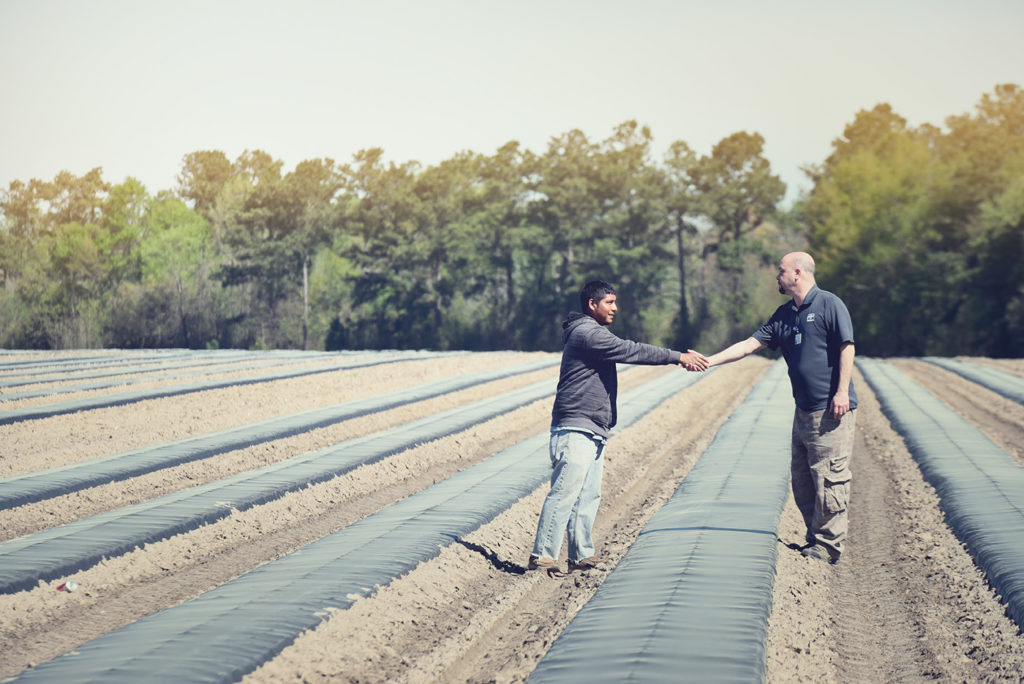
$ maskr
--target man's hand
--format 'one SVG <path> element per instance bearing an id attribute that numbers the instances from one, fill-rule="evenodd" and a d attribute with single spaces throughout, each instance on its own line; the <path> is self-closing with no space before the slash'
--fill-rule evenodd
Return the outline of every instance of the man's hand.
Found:
<path id="1" fill-rule="evenodd" d="M 850 399 L 848 390 L 840 389 L 834 395 L 831 402 L 831 410 L 834 417 L 838 420 L 850 410 Z"/>
<path id="2" fill-rule="evenodd" d="M 681 353 L 679 363 L 689 371 L 703 371 L 707 370 L 709 366 L 708 359 L 698 352 L 691 349 L 685 353 Z"/>

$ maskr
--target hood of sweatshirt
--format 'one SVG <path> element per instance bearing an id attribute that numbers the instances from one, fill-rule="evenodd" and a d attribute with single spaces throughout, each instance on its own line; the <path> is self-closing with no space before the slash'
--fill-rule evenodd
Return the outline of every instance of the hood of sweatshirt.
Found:
<path id="1" fill-rule="evenodd" d="M 580 325 L 585 324 L 589 321 L 597 325 L 596 320 L 589 316 L 580 312 L 571 312 L 563 322 L 562 327 L 563 331 L 562 336 L 563 345 L 567 342 L 568 338 L 572 331 Z"/>

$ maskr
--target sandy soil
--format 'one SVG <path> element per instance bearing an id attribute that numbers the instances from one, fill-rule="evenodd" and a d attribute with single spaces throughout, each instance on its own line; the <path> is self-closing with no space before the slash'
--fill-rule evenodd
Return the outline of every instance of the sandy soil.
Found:
<path id="1" fill-rule="evenodd" d="M 802 557 L 793 547 L 804 534 L 792 500 L 783 515 L 768 644 L 768 682 L 1020 681 L 1024 666 L 1024 638 L 960 543 L 945 524 L 936 498 L 860 375 L 850 543 L 842 562 L 833 566 Z M 254 682 L 304 681 L 523 682 L 559 634 L 608 575 L 600 571 L 553 577 L 524 570 L 546 484 L 434 559 L 328 619 L 247 678 Z M 72 577 L 82 588 L 71 594 L 54 591 L 56 582 L 0 598 L 0 678 L 14 674 L 125 624 L 185 600 L 352 523 L 548 427 L 550 400 L 545 400 L 185 534 L 107 560 Z M 0 427 L 0 478 L 389 391 L 447 376 L 539 357 L 512 353 L 415 361 L 200 393 Z M 601 552 L 617 562 L 658 507 L 670 496 L 769 362 L 753 358 L 717 370 L 610 440 L 602 506 L 595 529 Z M 552 368 L 140 477 L 0 513 L 3 540 L 256 467 L 509 390 L 558 373 Z M 1022 459 L 1024 408 L 936 367 L 909 359 L 896 364 L 1015 456 Z M 676 369 L 636 368 L 620 375 L 622 391 L 658 374 Z M 1021 362 L 998 360 L 993 365 L 1014 373 Z"/>

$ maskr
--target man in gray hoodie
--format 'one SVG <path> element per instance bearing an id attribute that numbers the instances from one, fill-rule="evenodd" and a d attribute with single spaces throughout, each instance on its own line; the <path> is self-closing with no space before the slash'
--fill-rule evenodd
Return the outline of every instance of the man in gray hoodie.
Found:
<path id="1" fill-rule="evenodd" d="M 563 353 L 551 424 L 550 454 L 553 470 L 550 489 L 541 511 L 534 548 L 528 562 L 528 569 L 555 569 L 564 534 L 568 535 L 568 570 L 587 570 L 598 566 L 607 560 L 595 555 L 592 531 L 600 501 L 605 447 L 611 428 L 616 424 L 617 364 L 662 365 L 677 364 L 694 371 L 707 370 L 707 359 L 695 351 L 681 352 L 618 338 L 605 327 L 611 324 L 617 311 L 615 291 L 608 283 L 599 280 L 586 283 L 580 293 L 581 312 L 571 312 L 563 324 Z"/>

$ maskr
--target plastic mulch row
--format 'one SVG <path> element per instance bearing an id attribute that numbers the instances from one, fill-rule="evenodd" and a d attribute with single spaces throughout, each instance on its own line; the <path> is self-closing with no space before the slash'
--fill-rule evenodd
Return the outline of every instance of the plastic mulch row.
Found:
<path id="1" fill-rule="evenodd" d="M 0 480 L 0 510 L 47 499 L 102 484 L 119 481 L 158 470 L 306 432 L 343 421 L 468 388 L 475 385 L 542 369 L 558 364 L 558 356 L 442 379 L 389 393 L 265 420 L 250 424 L 120 453 Z"/>
<path id="2" fill-rule="evenodd" d="M 857 365 L 877 396 L 883 411 L 897 432 L 901 434 L 924 477 L 936 490 L 948 524 L 969 551 L 1007 605 L 1007 612 L 1018 625 L 1024 628 L 1024 468 L 963 417 L 951 410 L 928 390 L 908 378 L 893 365 L 877 359 L 860 358 Z"/>
<path id="3" fill-rule="evenodd" d="M 531 675 L 530 682 L 631 681 L 755 682 L 764 680 L 767 620 L 770 614 L 778 544 L 777 527 L 788 493 L 793 398 L 784 364 L 778 360 L 736 410 L 668 502 L 650 520 L 634 544 L 592 598 L 559 637 Z"/>
<path id="4" fill-rule="evenodd" d="M 71 652 L 20 674 L 14 681 L 110 682 L 165 681 L 212 682 L 236 681 L 276 655 L 302 633 L 326 620 L 331 610 L 342 610 L 440 553 L 441 549 L 460 540 L 545 483 L 550 473 L 546 434 L 540 434 L 272 563 L 267 564 L 187 602 L 135 622 L 85 644 Z M 702 376 L 672 371 L 620 397 L 619 426 L 623 429 Z"/>

